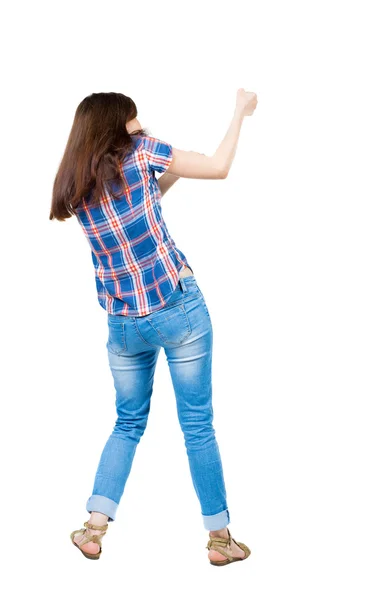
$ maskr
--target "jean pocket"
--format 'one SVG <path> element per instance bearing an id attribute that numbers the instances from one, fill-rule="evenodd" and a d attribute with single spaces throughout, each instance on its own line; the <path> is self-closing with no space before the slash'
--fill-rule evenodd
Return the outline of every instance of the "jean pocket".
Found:
<path id="1" fill-rule="evenodd" d="M 191 333 L 191 328 L 189 320 L 183 304 L 181 304 L 168 308 L 164 308 L 158 311 L 146 319 L 156 332 L 164 343 L 179 344 L 183 343 Z"/>
<path id="2" fill-rule="evenodd" d="M 108 326 L 108 339 L 106 345 L 108 350 L 112 353 L 118 355 L 122 354 L 126 349 L 125 322 L 113 322 L 109 321 Z"/>

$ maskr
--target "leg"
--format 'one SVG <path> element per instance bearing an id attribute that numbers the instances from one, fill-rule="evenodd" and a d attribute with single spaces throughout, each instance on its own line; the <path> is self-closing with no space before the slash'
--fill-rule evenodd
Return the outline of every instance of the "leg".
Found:
<path id="1" fill-rule="evenodd" d="M 204 526 L 209 531 L 211 536 L 228 539 L 229 535 L 227 525 L 231 522 L 227 505 L 226 492 L 221 459 L 213 425 L 212 388 L 212 350 L 213 334 L 210 316 L 202 293 L 197 299 L 195 281 L 191 280 L 185 290 L 185 308 L 191 328 L 191 333 L 182 345 L 171 347 L 164 346 L 175 392 L 179 420 L 184 436 L 193 484 L 201 506 Z M 230 546 L 224 549 L 233 557 L 243 559 L 246 553 L 232 540 Z M 211 547 L 208 554 L 209 560 L 218 563 L 226 560 L 226 556 Z"/>
<path id="2" fill-rule="evenodd" d="M 90 512 L 98 511 L 108 515 L 110 521 L 115 520 L 116 511 L 130 472 L 136 448 L 145 430 L 149 414 L 155 368 L 160 348 L 151 347 L 136 354 L 118 354 L 108 351 L 109 364 L 112 372 L 116 394 L 116 405 L 117 417 L 114 428 L 102 452 L 95 478 L 92 494 L 87 502 L 86 509 Z"/>
<path id="3" fill-rule="evenodd" d="M 108 357 L 116 392 L 116 405 L 117 417 L 114 428 L 103 449 L 95 478 L 92 494 L 87 501 L 86 508 L 91 515 L 88 522 L 97 525 L 103 525 L 107 522 L 115 520 L 116 512 L 131 468 L 137 445 L 146 428 L 150 407 L 150 403 L 153 387 L 154 373 L 160 348 L 151 348 L 134 353 L 121 352 L 117 354 L 108 350 Z M 99 545 L 94 542 L 83 543 L 83 548 L 87 553 L 95 554 L 99 552 Z M 85 539 L 83 533 L 74 537 L 75 544 L 82 543 Z M 90 534 L 99 534 L 101 530 L 86 530 Z"/>
<path id="4" fill-rule="evenodd" d="M 193 288 L 190 300 L 188 292 L 184 304 L 192 332 L 183 344 L 172 347 L 165 346 L 165 351 L 168 362 L 176 397 L 179 422 L 183 431 L 193 484 L 200 503 L 204 526 L 207 530 L 216 531 L 225 528 L 230 521 L 227 507 L 226 492 L 221 459 L 213 425 L 212 388 L 212 352 L 213 332 L 209 314 L 202 296 L 197 297 Z"/>

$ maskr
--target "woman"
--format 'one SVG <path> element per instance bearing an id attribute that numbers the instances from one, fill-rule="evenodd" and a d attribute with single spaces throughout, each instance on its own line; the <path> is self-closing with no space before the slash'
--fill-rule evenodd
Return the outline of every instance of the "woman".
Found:
<path id="1" fill-rule="evenodd" d="M 208 557 L 212 565 L 223 565 L 246 558 L 250 553 L 249 547 L 233 539 L 227 526 L 230 522 L 221 460 L 213 426 L 211 371 L 213 332 L 209 312 L 188 259 L 176 246 L 168 231 L 161 212 L 161 198 L 179 177 L 206 179 L 227 178 L 235 153 L 243 118 L 254 113 L 257 103 L 257 95 L 238 89 L 234 114 L 226 135 L 213 156 L 175 149 L 170 144 L 151 136 L 140 125 L 135 104 L 130 98 L 118 93 L 102 93 L 89 95 L 78 106 L 64 155 L 55 178 L 50 218 L 63 221 L 75 214 L 91 248 L 98 301 L 107 313 L 108 328 L 107 351 L 115 388 L 117 420 L 101 454 L 92 492 L 85 505 L 90 517 L 82 529 L 73 531 L 70 538 L 87 558 L 98 559 L 102 550 L 101 538 L 106 532 L 109 521 L 113 521 L 129 474 L 136 449 L 147 423 L 157 357 L 162 346 L 166 355 L 176 397 L 178 416 L 183 433 L 194 488 L 200 503 L 204 527 L 209 531 Z M 157 181 L 155 171 L 163 174 Z"/>

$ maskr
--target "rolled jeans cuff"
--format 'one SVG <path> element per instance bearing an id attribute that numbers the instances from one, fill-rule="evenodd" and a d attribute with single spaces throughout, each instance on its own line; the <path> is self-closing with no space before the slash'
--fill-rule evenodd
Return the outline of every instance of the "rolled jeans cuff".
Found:
<path id="1" fill-rule="evenodd" d="M 230 518 L 228 509 L 226 509 L 214 515 L 203 515 L 203 522 L 205 529 L 212 531 L 220 530 L 226 527 L 230 522 Z"/>
<path id="2" fill-rule="evenodd" d="M 109 498 L 99 495 L 94 494 L 88 498 L 86 505 L 86 510 L 90 513 L 93 511 L 102 513 L 108 516 L 108 521 L 114 521 L 116 516 L 116 512 L 118 507 L 118 504 Z"/>

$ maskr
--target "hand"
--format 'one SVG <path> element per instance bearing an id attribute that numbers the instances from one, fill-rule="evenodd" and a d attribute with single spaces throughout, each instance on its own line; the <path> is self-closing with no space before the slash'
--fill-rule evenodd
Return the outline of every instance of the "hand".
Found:
<path id="1" fill-rule="evenodd" d="M 240 114 L 242 116 L 251 116 L 256 108 L 258 100 L 256 94 L 252 92 L 246 92 L 243 88 L 239 88 L 237 92 L 236 101 L 236 109 Z"/>

